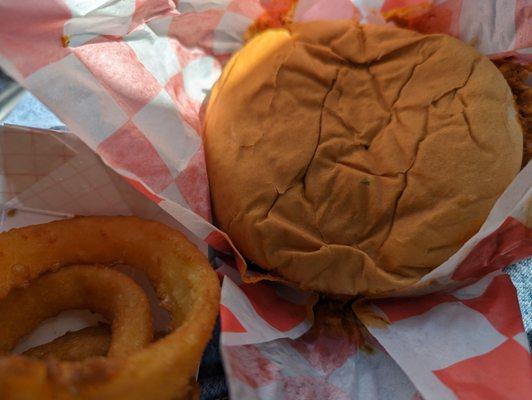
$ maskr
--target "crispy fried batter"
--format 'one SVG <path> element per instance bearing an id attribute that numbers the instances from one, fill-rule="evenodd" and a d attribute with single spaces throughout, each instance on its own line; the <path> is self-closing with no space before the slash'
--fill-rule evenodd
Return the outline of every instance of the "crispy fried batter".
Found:
<path id="1" fill-rule="evenodd" d="M 204 348 L 209 340 L 218 310 L 220 289 L 217 276 L 202 253 L 179 232 L 162 224 L 133 217 L 81 217 L 18 229 L 0 234 L 0 298 L 5 297 L 14 288 L 24 286 L 42 274 L 72 264 L 104 264 L 123 263 L 145 271 L 163 304 L 170 313 L 174 330 L 163 338 L 128 356 L 96 357 L 79 362 L 37 360 L 22 356 L 0 357 L 0 397 L 12 400 L 27 399 L 107 399 L 181 399 L 190 397 L 190 379 L 194 376 Z"/>
<path id="2" fill-rule="evenodd" d="M 143 290 L 130 277 L 117 271 L 100 266 L 76 265 L 63 268 L 55 272 L 46 274 L 30 282 L 27 287 L 12 290 L 5 299 L 0 300 L 0 324 L 4 329 L 0 330 L 0 354 L 9 352 L 22 337 L 30 333 L 44 320 L 69 309 L 89 309 L 105 316 L 112 324 L 112 335 L 109 352 L 109 356 L 125 356 L 141 349 L 151 342 L 153 336 L 151 314 L 149 301 Z"/>
<path id="3" fill-rule="evenodd" d="M 328 337 L 345 336 L 358 347 L 369 352 L 373 350 L 373 340 L 367 330 L 357 318 L 352 309 L 353 300 L 337 300 L 322 296 L 318 302 L 314 305 L 314 322 L 310 331 L 306 334 L 308 337 L 315 338 L 322 336 Z"/>
<path id="4" fill-rule="evenodd" d="M 522 126 L 524 133 L 524 147 L 523 166 L 527 164 L 532 157 L 532 88 L 527 82 L 528 77 L 532 69 L 532 65 L 523 65 L 516 62 L 510 58 L 503 59 L 494 61 L 508 83 L 513 93 Z"/>
<path id="5" fill-rule="evenodd" d="M 109 328 L 106 324 L 102 324 L 92 327 L 88 327 L 77 331 L 69 332 L 62 336 L 50 342 L 32 348 L 24 352 L 23 355 L 34 358 L 41 359 L 55 358 L 64 361 L 81 361 L 90 357 L 103 356 L 107 355 L 111 338 L 111 333 Z"/>

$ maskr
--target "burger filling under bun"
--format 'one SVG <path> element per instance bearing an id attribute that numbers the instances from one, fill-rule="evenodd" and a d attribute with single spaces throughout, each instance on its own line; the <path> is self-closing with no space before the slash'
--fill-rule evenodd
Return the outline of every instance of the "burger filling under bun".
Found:
<path id="1" fill-rule="evenodd" d="M 523 138 L 510 88 L 493 63 L 463 42 L 445 35 L 426 35 L 387 26 L 361 26 L 349 21 L 296 24 L 283 29 L 269 30 L 255 37 L 229 61 L 213 91 L 206 114 L 205 151 L 215 217 L 220 227 L 229 235 L 243 255 L 264 268 L 305 288 L 330 294 L 377 296 L 411 284 L 446 260 L 480 229 L 495 201 L 521 169 Z"/>

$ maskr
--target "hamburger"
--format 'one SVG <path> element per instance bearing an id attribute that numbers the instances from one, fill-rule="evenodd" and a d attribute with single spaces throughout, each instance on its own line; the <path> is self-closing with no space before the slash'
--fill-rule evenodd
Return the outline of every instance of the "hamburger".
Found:
<path id="1" fill-rule="evenodd" d="M 447 35 L 429 35 L 387 26 L 362 26 L 350 21 L 321 21 L 265 31 L 252 39 L 228 62 L 210 97 L 205 119 L 205 150 L 214 214 L 217 222 L 244 256 L 268 271 L 303 288 L 334 295 L 381 296 L 414 283 L 457 251 L 482 225 L 495 201 L 521 169 L 523 137 L 510 87 L 492 62 L 469 46 Z"/>

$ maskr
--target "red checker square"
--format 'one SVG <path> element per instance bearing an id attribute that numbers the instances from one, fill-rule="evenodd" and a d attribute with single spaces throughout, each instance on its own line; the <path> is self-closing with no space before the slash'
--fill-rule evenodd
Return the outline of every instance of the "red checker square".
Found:
<path id="1" fill-rule="evenodd" d="M 160 203 L 163 199 L 150 191 L 140 182 L 134 179 L 128 178 L 129 177 L 124 177 L 129 183 L 132 186 L 146 197 L 152 201 L 156 203 Z"/>
<path id="2" fill-rule="evenodd" d="M 448 0 L 432 6 L 428 13 L 425 14 L 413 19 L 411 23 L 412 28 L 417 31 L 427 33 L 445 33 L 450 35 L 457 36 L 460 34 L 459 27 L 459 15 L 462 5 L 462 0 Z"/>
<path id="3" fill-rule="evenodd" d="M 185 169 L 176 177 L 176 184 L 187 203 L 194 212 L 206 220 L 210 221 L 211 217 L 210 200 L 209 186 L 206 169 L 203 147 L 201 147 L 192 158 Z"/>
<path id="4" fill-rule="evenodd" d="M 247 332 L 240 322 L 230 309 L 220 303 L 220 310 L 221 328 L 222 332 L 226 332 L 241 333 Z"/>
<path id="5" fill-rule="evenodd" d="M 243 258 L 240 254 L 236 253 L 235 254 L 236 267 L 241 274 L 245 272 L 247 268 L 247 266 Z"/>
<path id="6" fill-rule="evenodd" d="M 349 0 L 321 0 L 316 2 L 313 6 L 304 12 L 302 12 L 302 20 L 307 21 L 311 21 L 323 19 L 330 19 L 334 20 L 341 19 L 350 19 L 354 21 L 358 21 L 361 15 L 359 9 Z"/>
<path id="7" fill-rule="evenodd" d="M 532 19 L 532 5 L 529 0 L 517 0 L 515 7 L 515 28 L 516 26 L 515 38 L 513 46 L 517 49 L 522 48 L 526 48 L 531 46 L 532 30 L 532 25 L 530 22 Z"/>
<path id="8" fill-rule="evenodd" d="M 254 388 L 257 388 L 268 384 L 274 381 L 279 380 L 280 376 L 279 369 L 276 365 L 262 355 L 259 349 L 253 345 L 245 345 L 243 346 L 224 346 L 223 351 L 224 357 L 232 372 L 234 377 Z"/>
<path id="9" fill-rule="evenodd" d="M 164 15 L 169 13 L 176 8 L 167 0 L 136 0 L 135 11 L 132 17 L 132 23 L 130 24 L 129 31 L 131 31 L 138 26 L 150 20 L 155 17 L 160 18 Z"/>
<path id="10" fill-rule="evenodd" d="M 321 399 L 348 400 L 352 398 L 349 395 L 338 387 L 328 382 L 321 377 L 309 376 L 298 376 L 294 377 L 289 377 L 285 378 L 284 387 L 284 400 L 310 400 Z"/>
<path id="11" fill-rule="evenodd" d="M 212 9 L 198 12 L 188 12 L 177 16 L 173 19 L 169 29 L 168 37 L 176 37 L 177 42 L 181 43 L 183 48 L 190 48 L 199 47 L 209 51 L 212 51 L 213 38 L 214 32 L 219 23 L 226 11 L 222 9 Z"/>
<path id="12" fill-rule="evenodd" d="M 334 335 L 324 330 L 317 334 L 312 330 L 290 343 L 309 363 L 314 369 L 322 372 L 328 376 L 344 364 L 348 359 L 357 352 L 357 344 L 345 334 L 338 334 Z"/>
<path id="13" fill-rule="evenodd" d="M 256 19 L 264 11 L 263 7 L 269 8 L 279 3 L 282 3 L 282 1 L 276 1 L 266 2 L 262 1 L 259 3 L 258 1 L 240 0 L 233 0 L 227 8 L 227 11 L 242 15 L 252 20 Z M 293 3 L 293 0 L 285 0 L 284 3 Z"/>
<path id="14" fill-rule="evenodd" d="M 129 121 L 114 133 L 106 139 L 97 147 L 97 151 L 107 163 L 113 167 L 127 171 L 135 175 L 142 180 L 144 184 L 157 193 L 161 191 L 174 181 L 167 166 L 155 149 L 133 122 Z"/>
<path id="15" fill-rule="evenodd" d="M 229 253 L 232 251 L 232 247 L 229 245 L 229 241 L 227 236 L 223 233 L 219 231 L 213 231 L 203 240 L 207 243 L 212 247 L 217 250 L 225 253 Z"/>
<path id="16" fill-rule="evenodd" d="M 391 323 L 408 318 L 420 315 L 443 303 L 455 301 L 457 300 L 454 296 L 447 294 L 433 294 L 425 296 L 408 298 L 401 298 L 385 300 L 378 300 L 373 303 L 383 311 Z"/>
<path id="17" fill-rule="evenodd" d="M 0 51 L 19 71 L 25 77 L 47 65 L 63 58 L 69 54 L 69 49 L 64 47 L 62 42 L 63 26 L 71 17 L 71 13 L 63 1 L 58 0 L 40 1 L 36 2 L 32 0 L 5 1 L 0 6 L 1 21 L 0 26 Z"/>
<path id="18" fill-rule="evenodd" d="M 102 86 L 106 88 L 122 109 L 131 117 L 147 104 L 163 89 L 158 82 L 137 58 L 133 50 L 125 43 L 119 39 L 115 40 L 99 37 L 92 41 L 73 49 L 77 57 L 91 72 L 98 80 Z"/>
<path id="19" fill-rule="evenodd" d="M 476 400 L 518 400 L 529 399 L 532 392 L 532 364 L 529 353 L 519 344 L 513 340 L 508 340 L 491 351 L 482 355 L 467 359 L 440 370 L 433 371 L 440 381 L 452 390 L 459 399 Z"/>
<path id="20" fill-rule="evenodd" d="M 177 57 L 180 63 L 180 66 L 184 69 L 187 65 L 193 61 L 205 56 L 205 52 L 199 49 L 195 48 L 189 48 L 183 45 L 183 43 L 177 42 L 172 42 L 174 45 L 175 50 L 176 48 Z"/>
<path id="21" fill-rule="evenodd" d="M 514 262 L 532 255 L 532 230 L 514 218 L 508 217 L 504 222 L 497 230 L 479 242 L 457 268 L 453 274 L 452 279 L 460 281 L 475 278 L 480 278 L 491 272 L 501 269 Z"/>
<path id="22" fill-rule="evenodd" d="M 515 288 L 508 275 L 499 275 L 494 278 L 485 291 L 480 297 L 467 300 L 462 300 L 462 303 L 484 315 L 499 332 L 509 337 L 513 337 L 518 333 L 524 331 L 523 324 Z"/>
<path id="23" fill-rule="evenodd" d="M 245 284 L 240 286 L 240 289 L 246 294 L 254 309 L 267 323 L 280 331 L 289 331 L 301 323 L 306 319 L 307 313 L 305 305 L 295 304 L 279 296 L 273 286 L 263 283 L 256 283 L 254 284 Z"/>
<path id="24" fill-rule="evenodd" d="M 166 90 L 170 95 L 172 99 L 175 103 L 179 110 L 183 119 L 199 134 L 202 132 L 202 124 L 199 118 L 202 103 L 190 98 L 185 91 L 182 73 L 178 73 L 170 79 L 166 85 Z"/>

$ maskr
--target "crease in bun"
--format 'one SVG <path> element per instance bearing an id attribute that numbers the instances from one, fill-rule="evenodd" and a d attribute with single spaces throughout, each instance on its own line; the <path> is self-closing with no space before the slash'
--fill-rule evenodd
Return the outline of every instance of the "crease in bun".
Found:
<path id="1" fill-rule="evenodd" d="M 522 134 L 509 87 L 495 66 L 486 58 L 458 40 L 444 35 L 425 35 L 392 27 L 361 26 L 347 20 L 296 24 L 259 34 L 231 59 L 213 91 L 206 113 L 205 150 L 215 218 L 246 258 L 305 289 L 338 295 L 380 296 L 409 285 L 446 260 L 479 229 L 496 200 L 520 169 L 522 154 Z"/>

